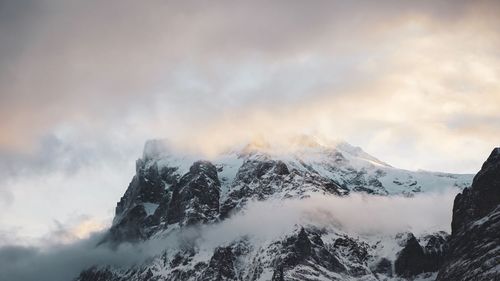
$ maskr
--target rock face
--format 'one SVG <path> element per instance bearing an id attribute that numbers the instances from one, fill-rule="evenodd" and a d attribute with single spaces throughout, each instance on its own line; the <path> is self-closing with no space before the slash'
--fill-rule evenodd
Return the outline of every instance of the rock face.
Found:
<path id="1" fill-rule="evenodd" d="M 280 194 L 284 197 L 299 197 L 308 192 L 312 191 L 338 195 L 347 194 L 348 190 L 341 187 L 333 181 L 320 175 L 317 173 L 306 170 L 293 169 L 290 171 L 287 165 L 282 160 L 274 160 L 266 155 L 252 155 L 243 162 L 236 175 L 224 200 L 221 204 L 221 218 L 227 218 L 231 211 L 237 211 L 242 207 L 250 200 L 264 200 Z"/>
<path id="2" fill-rule="evenodd" d="M 446 251 L 447 235 L 444 233 L 438 233 L 424 237 L 420 240 L 427 241 L 425 247 L 422 246 L 413 234 L 409 234 L 406 240 L 404 248 L 399 252 L 396 260 L 395 261 L 395 273 L 399 276 L 408 278 L 426 272 L 433 272 L 437 271 L 443 262 L 443 259 Z"/>
<path id="3" fill-rule="evenodd" d="M 188 172 L 183 174 L 176 165 L 161 165 L 159 160 L 164 156 L 162 150 L 158 147 L 162 143 L 151 142 L 146 144 L 143 158 L 138 160 L 136 164 L 136 173 L 125 194 L 117 204 L 115 217 L 109 233 L 104 242 L 109 241 L 114 242 L 143 240 L 173 224 L 186 225 L 205 223 L 216 220 L 219 215 L 219 207 L 220 185 L 216 167 L 208 161 L 196 161 L 190 167 Z"/>
<path id="4" fill-rule="evenodd" d="M 216 281 L 229 280 L 236 280 L 237 278 L 236 271 L 234 265 L 235 258 L 231 247 L 222 247 L 216 249 L 211 259 L 209 264 L 202 277 L 201 280 L 211 281 L 212 280 Z"/>
<path id="5" fill-rule="evenodd" d="M 113 240 L 122 241 L 126 241 L 144 239 L 148 237 L 151 231 L 150 227 L 158 224 L 162 214 L 156 211 L 160 205 L 169 200 L 172 192 L 166 185 L 172 185 L 176 183 L 177 179 L 174 168 L 166 167 L 159 168 L 156 163 L 148 165 L 147 158 L 144 160 L 138 160 L 136 164 L 136 174 L 132 180 L 124 195 L 118 203 L 116 208 L 116 212 L 109 238 Z"/>
<path id="6" fill-rule="evenodd" d="M 78 279 L 78 280 L 83 281 L 108 281 L 115 280 L 116 277 L 114 273 L 108 269 L 104 269 L 90 268 L 90 269 L 83 271 L 80 275 Z"/>
<path id="7" fill-rule="evenodd" d="M 437 281 L 484 280 L 500 280 L 500 148 L 495 148 L 474 179 L 471 188 L 467 188 L 455 198 L 453 210 L 452 231 L 448 252 L 443 266 L 439 272 Z"/>
<path id="8" fill-rule="evenodd" d="M 215 166 L 209 162 L 205 161 L 196 161 L 190 168 L 188 173 L 184 175 L 174 187 L 167 214 L 167 220 L 168 224 L 178 223 L 181 225 L 191 225 L 199 223 L 206 223 L 215 220 L 219 214 L 219 203 L 220 183 L 217 175 L 217 171 Z"/>
<path id="9" fill-rule="evenodd" d="M 279 267 L 285 270 L 294 270 L 299 265 L 313 265 L 323 267 L 333 272 L 345 272 L 346 270 L 344 266 L 339 261 L 336 256 L 327 249 L 319 234 L 313 231 L 308 232 L 302 227 L 296 236 L 291 236 L 282 243 L 282 255 Z M 297 276 L 299 280 L 300 275 Z"/>

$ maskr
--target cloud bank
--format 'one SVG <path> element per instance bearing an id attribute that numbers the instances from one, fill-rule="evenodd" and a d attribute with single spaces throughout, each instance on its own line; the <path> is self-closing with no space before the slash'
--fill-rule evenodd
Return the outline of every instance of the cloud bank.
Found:
<path id="1" fill-rule="evenodd" d="M 185 243 L 196 243 L 198 248 L 209 252 L 218 246 L 227 244 L 242 237 L 246 237 L 254 242 L 278 239 L 289 233 L 299 226 L 313 226 L 332 229 L 355 236 L 360 235 L 393 235 L 400 232 L 411 231 L 417 235 L 437 231 L 450 231 L 452 203 L 457 190 L 450 189 L 441 193 L 423 194 L 410 198 L 398 196 L 388 197 L 354 194 L 347 197 L 338 197 L 322 195 L 313 195 L 309 198 L 259 202 L 252 202 L 241 212 L 218 224 L 187 229 L 171 232 L 168 236 L 133 245 L 126 243 L 113 250 L 104 246 L 96 247 L 97 242 L 102 238 L 102 234 L 94 234 L 90 238 L 64 245 L 56 245 L 46 248 L 40 248 L 21 246 L 5 246 L 0 249 L 0 279 L 14 281 L 57 281 L 70 280 L 78 275 L 80 271 L 93 265 L 129 266 L 143 262 L 149 257 L 160 254 L 166 249 L 172 250 L 180 247 Z"/>

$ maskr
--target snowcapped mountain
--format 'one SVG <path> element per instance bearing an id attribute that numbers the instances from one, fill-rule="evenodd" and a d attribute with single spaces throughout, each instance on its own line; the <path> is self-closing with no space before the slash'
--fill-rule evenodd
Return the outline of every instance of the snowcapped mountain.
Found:
<path id="1" fill-rule="evenodd" d="M 265 143 L 247 145 L 237 150 L 231 150 L 216 156 L 208 161 L 195 154 L 179 154 L 172 150 L 164 140 L 149 140 L 145 145 L 143 157 L 136 162 L 136 173 L 129 187 L 117 206 L 110 239 L 117 240 L 144 239 L 172 224 L 188 225 L 211 222 L 228 217 L 230 213 L 242 208 L 247 201 L 272 199 L 301 198 L 315 193 L 324 194 L 345 195 L 351 192 L 362 192 L 381 195 L 399 195 L 412 196 L 419 193 L 454 187 L 462 189 L 470 185 L 473 175 L 465 175 L 419 171 L 415 172 L 395 168 L 371 156 L 359 148 L 343 142 L 330 146 L 321 145 L 312 138 L 301 137 L 289 151 L 282 152 Z"/>
<path id="2" fill-rule="evenodd" d="M 136 174 L 117 206 L 113 224 L 100 246 L 117 246 L 124 242 L 158 241 L 162 248 L 143 263 L 130 268 L 98 266 L 82 272 L 78 281 L 103 280 L 274 280 L 403 280 L 408 279 L 433 280 L 444 260 L 449 235 L 441 232 L 416 236 L 411 233 L 384 234 L 376 235 L 356 234 L 334 225 L 295 224 L 276 235 L 229 235 L 223 225 L 244 221 L 243 216 L 252 202 L 278 202 L 290 199 L 303 200 L 317 195 L 338 196 L 361 193 L 382 196 L 402 195 L 410 197 L 423 193 L 454 187 L 462 189 L 471 185 L 473 175 L 465 175 L 396 169 L 358 148 L 342 142 L 331 145 L 324 145 L 311 138 L 303 137 L 285 152 L 265 144 L 252 144 L 206 159 L 193 154 L 178 154 L 162 140 L 148 141 L 141 159 L 137 160 Z M 271 211 L 280 212 L 279 206 Z M 267 232 L 263 229 L 252 232 Z M 207 239 L 210 235 L 216 239 Z"/>

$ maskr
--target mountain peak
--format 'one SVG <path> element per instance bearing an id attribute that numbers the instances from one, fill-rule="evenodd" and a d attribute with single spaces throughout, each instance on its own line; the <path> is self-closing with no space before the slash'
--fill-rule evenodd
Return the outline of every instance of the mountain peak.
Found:
<path id="1" fill-rule="evenodd" d="M 257 139 L 245 146 L 224 152 L 210 158 L 190 152 L 183 152 L 166 139 L 150 140 L 145 143 L 142 159 L 137 160 L 136 174 L 117 206 L 112 233 L 117 240 L 144 239 L 173 223 L 209 221 L 227 217 L 233 211 L 240 209 L 249 201 L 271 198 L 298 198 L 313 193 L 342 195 L 352 192 L 362 192 L 381 195 L 390 195 L 399 194 L 411 196 L 417 193 L 453 187 L 463 188 L 470 185 L 472 175 L 460 175 L 426 172 L 412 172 L 392 167 L 365 152 L 360 148 L 343 141 L 329 141 L 306 135 L 302 135 L 290 139 L 286 145 L 267 141 L 263 138 Z"/>

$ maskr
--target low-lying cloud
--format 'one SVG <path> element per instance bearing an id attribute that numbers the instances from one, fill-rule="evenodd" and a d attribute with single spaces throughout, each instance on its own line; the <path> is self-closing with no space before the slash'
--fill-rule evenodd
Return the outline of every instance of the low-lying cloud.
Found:
<path id="1" fill-rule="evenodd" d="M 272 200 L 249 203 L 245 209 L 222 222 L 214 225 L 188 228 L 174 231 L 165 237 L 134 244 L 125 243 L 114 249 L 104 246 L 96 247 L 97 242 L 102 238 L 103 233 L 96 233 L 87 239 L 64 245 L 56 245 L 49 248 L 24 247 L 20 246 L 5 246 L 0 249 L 0 279 L 15 281 L 55 281 L 72 280 L 84 269 L 94 265 L 129 266 L 143 262 L 149 257 L 160 254 L 166 249 L 177 249 L 185 243 L 197 243 L 199 248 L 208 250 L 243 237 L 255 242 L 276 239 L 288 234 L 299 226 L 312 226 L 328 228 L 352 235 L 393 235 L 400 232 L 410 231 L 418 235 L 429 232 L 450 230 L 451 216 L 453 200 L 458 190 L 448 189 L 439 193 L 420 194 L 413 197 L 393 196 L 388 197 L 358 194 L 342 197 L 314 194 L 307 198 L 300 199 Z"/>
<path id="2" fill-rule="evenodd" d="M 218 244 L 245 236 L 267 239 L 271 239 L 290 232 L 298 225 L 322 227 L 332 227 L 349 234 L 358 235 L 391 235 L 401 232 L 410 231 L 417 235 L 437 231 L 450 231 L 451 218 L 453 199 L 459 190 L 453 189 L 447 189 L 442 192 L 416 195 L 415 197 L 393 196 L 383 196 L 360 194 L 353 194 L 347 197 L 328 196 L 314 194 L 308 198 L 300 199 L 274 200 L 250 203 L 245 210 L 214 227 L 208 227 L 202 238 L 208 241 L 217 241 Z"/>

